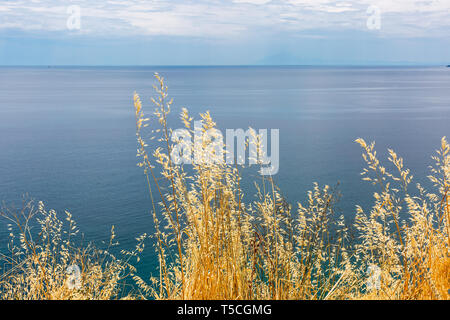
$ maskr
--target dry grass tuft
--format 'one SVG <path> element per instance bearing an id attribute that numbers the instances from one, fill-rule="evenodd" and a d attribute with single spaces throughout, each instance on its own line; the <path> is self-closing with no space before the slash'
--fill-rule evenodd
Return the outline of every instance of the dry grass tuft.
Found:
<path id="1" fill-rule="evenodd" d="M 449 208 L 448 197 L 450 158 L 448 142 L 443 137 L 430 178 L 436 188 L 435 193 L 427 192 L 421 185 L 416 185 L 414 196 L 409 189 L 412 179 L 409 170 L 403 168 L 403 159 L 390 149 L 389 161 L 396 172 L 391 174 L 378 160 L 374 146 L 361 139 L 356 140 L 364 150 L 363 157 L 367 165 L 362 174 L 364 179 L 378 186 L 380 190 L 374 194 L 375 203 L 368 215 L 358 206 L 355 224 L 357 240 L 350 244 L 343 217 L 334 216 L 333 206 L 337 196 L 331 187 L 314 185 L 306 204 L 298 204 L 296 215 L 283 198 L 270 177 L 257 184 L 258 192 L 253 203 L 244 204 L 239 168 L 220 163 L 195 162 L 192 172 L 187 172 L 183 166 L 175 164 L 172 153 L 175 147 L 167 121 L 173 101 L 168 98 L 167 88 L 162 77 L 156 74 L 158 98 L 151 100 L 156 107 L 153 116 L 160 127 L 151 131 L 162 145 L 150 155 L 142 132 L 151 119 L 145 117 L 139 95 L 134 96 L 136 116 L 139 164 L 146 174 L 153 205 L 152 211 L 156 227 L 157 251 L 161 273 L 148 287 L 141 278 L 135 277 L 142 289 L 156 299 L 445 299 L 449 298 Z M 209 140 L 195 146 L 194 154 L 201 154 L 211 159 L 218 156 L 209 145 Z M 193 139 L 192 119 L 184 108 L 180 119 Z M 208 112 L 202 115 L 204 132 L 216 126 Z"/>
<path id="2" fill-rule="evenodd" d="M 99 250 L 90 245 L 84 246 L 70 212 L 66 214 L 66 222 L 61 221 L 53 210 L 47 212 L 41 202 L 36 207 L 30 201 L 21 212 L 3 211 L 1 215 L 9 221 L 10 238 L 8 254 L 0 256 L 3 266 L 0 282 L 0 299 L 114 299 L 118 298 L 199 299 L 449 299 L 450 279 L 449 196 L 450 146 L 443 137 L 429 177 L 433 191 L 428 191 L 420 184 L 412 186 L 413 176 L 403 165 L 403 159 L 389 149 L 388 170 L 378 159 L 374 143 L 368 144 L 362 139 L 355 140 L 362 148 L 366 167 L 362 173 L 363 179 L 377 187 L 372 208 L 366 213 L 362 207 L 357 207 L 354 225 L 356 236 L 350 241 L 349 232 L 343 217 L 335 214 L 334 205 L 339 197 L 335 189 L 315 184 L 305 203 L 299 203 L 295 211 L 286 201 L 270 176 L 256 183 L 257 193 L 252 203 L 245 203 L 241 183 L 240 167 L 227 165 L 220 161 L 206 162 L 200 159 L 187 169 L 172 158 L 175 147 L 168 119 L 173 101 L 168 98 L 168 90 L 163 78 L 156 74 L 157 83 L 154 87 L 158 95 L 153 101 L 155 108 L 152 117 L 158 125 L 151 131 L 159 146 L 150 153 L 145 135 L 151 119 L 145 117 L 139 95 L 134 95 L 139 164 L 146 176 L 151 197 L 159 271 L 159 276 L 151 278 L 151 285 L 139 278 L 130 262 L 143 250 L 145 235 L 139 238 L 136 248 L 131 252 L 123 251 L 124 259 L 118 259 L 108 251 L 115 244 L 113 231 L 107 250 Z M 195 145 L 194 153 L 213 160 L 225 155 L 210 146 L 211 141 L 205 140 Z M 182 109 L 181 118 L 187 132 L 193 139 L 192 119 L 186 109 Z M 201 114 L 204 132 L 216 127 L 210 113 Z M 123 279 L 130 275 L 138 285 L 129 293 L 123 289 Z M 253 149 L 261 152 L 260 139 L 256 136 L 246 144 L 256 143 Z"/>
<path id="3" fill-rule="evenodd" d="M 54 210 L 47 211 L 41 201 L 36 207 L 33 201 L 28 201 L 19 212 L 6 209 L 1 211 L 1 217 L 7 220 L 9 233 L 8 254 L 0 254 L 1 269 L 0 278 L 0 300 L 104 300 L 137 297 L 135 293 L 126 286 L 124 279 L 136 271 L 129 261 L 143 251 L 145 235 L 138 239 L 138 244 L 132 252 L 123 252 L 124 259 L 118 259 L 108 251 L 117 244 L 115 240 L 114 228 L 112 228 L 109 244 L 106 250 L 98 250 L 91 244 L 84 246 L 75 222 L 70 213 L 66 211 L 66 218 L 63 222 Z"/>

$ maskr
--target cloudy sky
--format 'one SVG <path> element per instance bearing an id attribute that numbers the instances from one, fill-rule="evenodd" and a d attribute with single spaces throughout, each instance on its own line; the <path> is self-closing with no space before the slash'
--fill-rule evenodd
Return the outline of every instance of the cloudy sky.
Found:
<path id="1" fill-rule="evenodd" d="M 450 64 L 450 0 L 349 0 L 345 1 L 321 0 L 121 0 L 0 0 L 0 65 L 125 65 L 284 64 Z"/>

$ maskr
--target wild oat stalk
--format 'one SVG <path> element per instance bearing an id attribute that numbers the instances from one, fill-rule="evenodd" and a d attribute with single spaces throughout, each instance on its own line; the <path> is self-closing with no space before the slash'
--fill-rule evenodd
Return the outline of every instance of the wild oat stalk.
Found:
<path id="1" fill-rule="evenodd" d="M 393 150 L 389 150 L 389 160 L 395 172 L 391 174 L 379 161 L 373 144 L 368 144 L 362 139 L 356 140 L 364 149 L 363 157 L 367 165 L 362 174 L 364 179 L 379 187 L 379 191 L 374 194 L 375 204 L 368 215 L 358 206 L 355 222 L 357 240 L 350 244 L 344 217 L 335 217 L 333 206 L 337 199 L 335 191 L 327 186 L 320 188 L 316 183 L 308 195 L 307 205 L 299 204 L 295 215 L 270 177 L 258 182 L 256 199 L 252 203 L 244 204 L 239 167 L 227 165 L 220 161 L 205 162 L 201 159 L 220 159 L 226 151 L 210 148 L 211 140 L 205 139 L 194 145 L 195 160 L 191 171 L 173 162 L 172 155 L 175 145 L 184 142 L 171 136 L 167 121 L 173 100 L 168 100 L 167 88 L 162 77 L 156 74 L 158 99 L 151 99 L 157 108 L 153 115 L 160 127 L 152 130 L 163 146 L 155 149 L 151 158 L 142 132 L 150 119 L 144 117 L 139 96 L 135 94 L 135 102 L 139 164 L 146 174 L 153 205 L 153 215 L 156 226 L 157 252 L 160 264 L 160 277 L 152 279 L 154 286 L 148 286 L 138 277 L 138 283 L 156 299 L 407 299 L 448 299 L 449 279 L 449 187 L 450 147 L 443 137 L 430 178 L 437 190 L 436 194 L 427 192 L 421 185 L 416 184 L 416 196 L 410 189 L 412 178 L 409 170 L 403 167 L 403 160 Z M 181 119 L 192 141 L 195 133 L 192 129 L 192 118 L 183 107 Z M 207 111 L 199 116 L 203 119 L 202 132 L 214 129 L 216 125 Z M 255 144 L 250 150 L 261 152 L 261 140 L 254 130 L 250 130 L 252 137 L 246 145 Z M 157 190 L 157 202 L 151 190 Z M 375 277 L 369 272 L 378 271 Z M 375 280 L 376 286 L 368 286 Z"/>
<path id="2" fill-rule="evenodd" d="M 77 226 L 70 213 L 66 212 L 65 221 L 61 220 L 54 210 L 47 211 L 41 201 L 36 206 L 32 200 L 25 203 L 21 211 L 5 209 L 0 212 L 0 217 L 7 219 L 10 236 L 7 253 L 0 254 L 1 267 L 0 272 L 0 299 L 29 300 L 93 300 L 105 300 L 123 298 L 129 299 L 139 297 L 138 293 L 128 289 L 124 279 L 134 274 L 135 268 L 129 263 L 143 251 L 145 235 L 138 238 L 138 243 L 135 249 L 130 252 L 123 251 L 124 259 L 119 259 L 110 253 L 110 249 L 116 245 L 114 229 L 112 227 L 110 240 L 106 250 L 97 249 L 91 244 L 84 245 Z"/>
<path id="3" fill-rule="evenodd" d="M 374 143 L 368 144 L 362 139 L 355 140 L 364 149 L 363 158 L 367 165 L 361 176 L 379 189 L 374 194 L 374 203 L 368 214 L 358 205 L 355 220 L 356 240 L 350 242 L 344 218 L 335 214 L 334 205 L 339 198 L 335 189 L 315 184 L 305 203 L 299 203 L 297 210 L 292 210 L 271 177 L 262 178 L 256 185 L 256 197 L 251 203 L 245 203 L 241 186 L 240 167 L 225 164 L 222 160 L 226 150 L 211 148 L 213 142 L 210 138 L 194 143 L 195 162 L 187 169 L 177 161 L 177 148 L 185 141 L 174 136 L 168 124 L 172 103 L 163 78 L 156 73 L 156 79 L 153 117 L 159 127 L 152 128 L 150 140 L 157 139 L 158 146 L 150 152 L 145 135 L 150 119 L 145 116 L 139 96 L 134 94 L 139 165 L 144 169 L 152 202 L 152 213 L 155 226 L 156 251 L 159 261 L 159 276 L 151 278 L 150 285 L 138 276 L 130 262 L 144 249 L 145 236 L 139 237 L 137 247 L 131 252 L 121 251 L 125 258 L 117 259 L 108 250 L 116 244 L 114 230 L 107 250 L 99 250 L 90 245 L 84 246 L 71 215 L 66 212 L 66 222 L 61 221 L 54 210 L 46 211 L 41 202 L 36 208 L 31 201 L 20 211 L 3 210 L 0 215 L 7 219 L 10 232 L 9 254 L 1 254 L 0 299 L 103 299 L 152 297 L 160 299 L 449 299 L 450 279 L 449 197 L 450 177 L 450 146 L 443 137 L 429 177 L 434 189 L 431 193 L 419 184 L 411 187 L 413 178 L 409 170 L 404 168 L 403 159 L 389 149 L 389 170 L 378 159 Z M 255 160 L 262 158 L 261 137 L 250 128 L 251 138 L 245 142 Z M 194 141 L 193 119 L 183 107 L 180 117 L 188 136 Z M 214 130 L 216 125 L 207 111 L 202 115 L 202 132 Z M 135 280 L 137 288 L 129 294 L 124 294 L 122 280 L 129 276 Z M 67 272 L 75 270 L 79 265 L 81 276 L 77 279 L 69 278 Z"/>
<path id="4" fill-rule="evenodd" d="M 136 280 L 157 299 L 308 299 L 343 298 L 353 287 L 343 285 L 354 282 L 348 253 L 343 219 L 331 219 L 335 197 L 328 186 L 320 190 L 318 186 L 310 193 L 308 207 L 300 206 L 296 217 L 292 215 L 291 208 L 277 190 L 272 178 L 264 179 L 259 186 L 256 201 L 247 205 L 243 201 L 238 167 L 227 165 L 222 161 L 203 161 L 203 159 L 220 159 L 225 153 L 210 147 L 211 141 L 205 139 L 194 145 L 193 154 L 197 156 L 189 175 L 182 165 L 173 164 L 172 152 L 179 141 L 172 139 L 167 120 L 173 100 L 168 100 L 167 88 L 162 77 L 156 74 L 158 99 L 151 99 L 156 108 L 153 115 L 161 127 L 152 131 L 164 146 L 154 149 L 152 158 L 147 150 L 148 146 L 142 134 L 150 119 L 145 117 L 139 95 L 134 96 L 136 118 L 139 164 L 146 174 L 153 205 L 153 214 L 156 227 L 157 251 L 160 264 L 160 276 L 152 281 L 158 286 L 150 290 L 140 278 Z M 192 119 L 186 109 L 182 109 L 181 119 L 189 135 L 193 139 Z M 215 123 L 207 112 L 201 115 L 204 132 L 215 128 Z M 252 129 L 254 137 L 246 142 L 256 144 L 254 151 L 261 152 L 261 140 Z M 336 229 L 334 234 L 329 233 L 332 224 Z"/>
<path id="5" fill-rule="evenodd" d="M 435 186 L 436 193 L 427 192 L 420 184 L 416 184 L 416 195 L 412 194 L 409 186 L 412 180 L 409 170 L 403 168 L 403 160 L 393 151 L 389 149 L 389 160 L 396 173 L 391 175 L 380 163 L 374 150 L 374 143 L 369 145 L 362 139 L 357 140 L 364 150 L 363 156 L 369 167 L 362 172 L 364 179 L 380 187 L 380 191 L 374 194 L 375 204 L 369 214 L 365 214 L 361 207 L 357 209 L 356 226 L 360 232 L 360 241 L 355 246 L 358 253 L 358 262 L 361 274 L 369 264 L 381 268 L 380 286 L 375 290 L 369 290 L 364 297 L 380 299 L 449 299 L 450 278 L 449 239 L 449 209 L 450 147 L 444 136 L 441 141 L 441 148 L 433 158 L 436 164 L 432 169 L 429 178 Z M 401 216 L 408 219 L 400 221 Z"/>

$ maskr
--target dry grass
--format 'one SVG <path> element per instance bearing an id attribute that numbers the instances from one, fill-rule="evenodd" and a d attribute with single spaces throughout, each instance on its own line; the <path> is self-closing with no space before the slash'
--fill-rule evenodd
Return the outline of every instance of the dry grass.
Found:
<path id="1" fill-rule="evenodd" d="M 138 239 L 138 244 L 132 252 L 123 251 L 124 259 L 118 259 L 108 251 L 117 244 L 114 239 L 114 227 L 111 231 L 111 237 L 106 250 L 98 250 L 91 244 L 84 245 L 75 222 L 67 211 L 65 221 L 61 220 L 54 210 L 47 211 L 41 201 L 36 207 L 33 201 L 27 201 L 19 211 L 5 209 L 1 211 L 0 216 L 7 220 L 10 234 L 7 254 L 0 254 L 1 269 L 0 280 L 0 300 L 104 300 L 122 298 L 135 298 L 138 293 L 129 290 L 124 282 L 128 275 L 135 272 L 134 267 L 130 264 L 130 260 L 136 257 L 143 249 L 143 243 L 145 235 Z"/>
<path id="2" fill-rule="evenodd" d="M 188 168 L 176 164 L 171 154 L 175 146 L 168 123 L 171 105 L 163 78 L 156 74 L 158 97 L 152 100 L 156 108 L 150 119 L 145 117 L 139 95 L 134 96 L 136 118 L 139 164 L 146 176 L 152 203 L 157 255 L 159 262 L 159 276 L 151 278 L 150 284 L 137 276 L 131 262 L 142 250 L 145 236 L 138 238 L 138 244 L 132 252 L 123 252 L 124 258 L 119 260 L 108 251 L 115 244 L 113 233 L 107 250 L 99 250 L 90 245 L 86 246 L 77 238 L 78 230 L 69 212 L 64 223 L 59 219 L 54 211 L 46 211 L 41 202 L 36 208 L 29 202 L 21 212 L 3 211 L 1 215 L 9 221 L 10 236 L 9 253 L 1 256 L 3 267 L 0 277 L 0 299 L 110 299 L 123 298 L 194 299 L 449 299 L 450 279 L 449 197 L 450 147 L 444 137 L 436 154 L 429 178 L 432 186 L 431 192 L 418 184 L 412 186 L 411 172 L 403 167 L 403 159 L 389 149 L 388 169 L 378 160 L 374 143 L 368 144 L 362 139 L 355 140 L 362 148 L 366 167 L 362 173 L 363 179 L 376 186 L 373 206 L 367 213 L 358 206 L 353 228 L 357 234 L 351 238 L 343 217 L 336 215 L 333 208 L 338 196 L 334 188 L 314 186 L 305 203 L 299 203 L 295 210 L 285 200 L 270 176 L 254 184 L 258 191 L 252 203 L 245 202 L 241 182 L 240 167 L 217 162 L 198 161 Z M 214 159 L 219 155 L 210 146 L 211 140 L 195 145 L 195 153 Z M 187 131 L 193 137 L 192 120 L 187 110 L 182 109 L 181 119 Z M 208 112 L 201 115 L 204 132 L 216 126 Z M 123 279 L 131 275 L 137 284 L 130 294 L 123 289 Z M 67 274 L 75 264 L 81 269 L 79 279 Z M 150 153 L 147 141 L 155 138 L 160 146 Z M 249 143 L 255 143 L 257 152 L 262 152 L 256 135 Z M 153 119 L 158 126 L 147 128 Z M 153 136 L 144 138 L 150 128 Z M 39 231 L 33 234 L 33 226 L 37 226 Z"/>
<path id="3" fill-rule="evenodd" d="M 429 177 L 435 188 L 434 193 L 426 191 L 419 183 L 413 191 L 410 187 L 412 180 L 409 170 L 403 168 L 403 159 L 398 157 L 394 151 L 389 150 L 389 160 L 397 172 L 392 175 L 382 166 L 377 158 L 373 143 L 369 145 L 362 139 L 357 140 L 364 150 L 363 156 L 368 166 L 363 173 L 364 179 L 379 187 L 380 192 L 374 194 L 375 203 L 369 214 L 365 214 L 359 206 L 356 221 L 356 226 L 360 232 L 362 241 L 356 245 L 359 260 L 364 264 L 376 264 L 381 270 L 381 287 L 375 292 L 371 292 L 363 297 L 381 299 L 449 299 L 450 280 L 449 237 L 449 229 L 450 207 L 449 203 L 450 153 L 450 147 L 445 138 L 442 138 L 440 149 L 433 158 L 436 165 L 430 168 L 432 173 Z M 409 219 L 400 222 L 401 213 Z"/>
<path id="4" fill-rule="evenodd" d="M 390 150 L 389 162 L 395 173 L 391 174 L 378 160 L 373 143 L 369 145 L 362 139 L 357 140 L 363 149 L 367 167 L 362 174 L 364 179 L 378 186 L 379 192 L 374 193 L 375 204 L 368 215 L 358 206 L 355 224 L 358 239 L 350 244 L 343 217 L 333 216 L 333 204 L 337 197 L 328 185 L 321 188 L 317 185 L 308 194 L 308 203 L 298 205 L 296 215 L 283 198 L 270 177 L 257 184 L 258 194 L 253 203 L 243 203 L 239 168 L 219 163 L 196 162 L 189 174 L 182 165 L 176 165 L 171 157 L 174 147 L 167 121 L 172 104 L 163 78 L 156 74 L 157 83 L 155 87 L 158 97 L 152 100 L 156 108 L 152 116 L 160 126 L 151 131 L 162 146 L 149 155 L 143 133 L 150 120 L 145 118 L 139 96 L 134 97 L 136 115 L 139 165 L 144 168 L 153 204 L 152 210 L 156 227 L 157 251 L 160 267 L 160 276 L 152 279 L 152 285 L 146 285 L 142 279 L 136 278 L 141 288 L 156 299 L 449 299 L 450 280 L 449 273 L 449 204 L 448 200 L 450 155 L 448 142 L 443 137 L 430 178 L 435 188 L 434 193 L 429 192 L 419 185 L 410 190 L 412 179 L 409 170 L 403 168 L 403 160 Z M 195 145 L 195 154 L 201 154 L 212 159 L 218 156 L 209 146 L 211 140 Z M 180 118 L 193 138 L 192 119 L 184 108 Z M 208 112 L 202 115 L 204 132 L 216 125 Z M 376 286 L 368 286 L 373 277 L 367 270 L 377 270 Z"/>

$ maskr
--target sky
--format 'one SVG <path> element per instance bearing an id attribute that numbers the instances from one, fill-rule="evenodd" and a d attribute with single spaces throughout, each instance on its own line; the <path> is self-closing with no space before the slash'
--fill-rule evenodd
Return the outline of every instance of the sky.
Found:
<path id="1" fill-rule="evenodd" d="M 450 0 L 258 0 L 36 0 L 0 0 L 0 65 L 435 65 L 450 64 Z"/>

